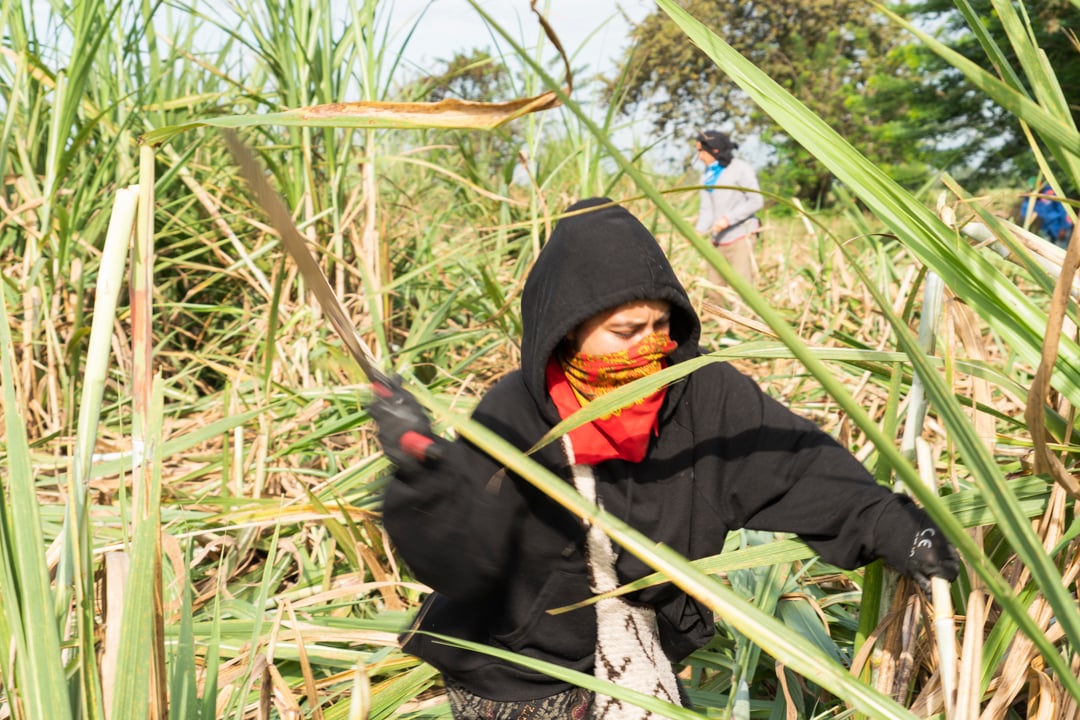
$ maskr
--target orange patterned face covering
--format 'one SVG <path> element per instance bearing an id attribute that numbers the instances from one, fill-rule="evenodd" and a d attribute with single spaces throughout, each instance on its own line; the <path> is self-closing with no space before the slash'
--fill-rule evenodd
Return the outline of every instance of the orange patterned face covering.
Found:
<path id="1" fill-rule="evenodd" d="M 546 370 L 547 388 L 561 418 L 566 419 L 592 399 L 633 380 L 658 371 L 666 365 L 666 358 L 677 346 L 666 333 L 654 333 L 629 351 L 600 355 L 586 355 L 578 353 L 559 361 L 554 354 L 549 360 Z M 577 462 L 590 465 L 613 459 L 620 459 L 635 463 L 642 461 L 647 454 L 651 436 L 657 435 L 659 414 L 668 388 L 662 387 L 654 393 L 609 415 L 577 427 L 569 432 Z"/>
<path id="2" fill-rule="evenodd" d="M 666 332 L 655 332 L 628 350 L 599 355 L 576 353 L 560 359 L 560 364 L 573 391 L 583 405 L 592 400 L 636 379 L 655 373 L 663 367 L 663 359 L 678 347 Z"/>

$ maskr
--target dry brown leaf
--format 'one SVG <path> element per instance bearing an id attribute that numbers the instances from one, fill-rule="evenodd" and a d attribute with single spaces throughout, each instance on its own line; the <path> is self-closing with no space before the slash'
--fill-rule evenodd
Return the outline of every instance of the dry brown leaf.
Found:
<path id="1" fill-rule="evenodd" d="M 784 665 L 778 661 L 775 664 L 775 673 L 781 688 L 785 701 L 785 716 L 786 720 L 798 720 L 798 715 L 796 707 L 789 690 Z"/>
<path id="2" fill-rule="evenodd" d="M 268 664 L 267 667 L 273 703 L 282 720 L 300 720 L 303 715 L 298 701 L 274 664 Z"/>
<path id="3" fill-rule="evenodd" d="M 288 613 L 295 633 L 298 653 L 298 658 L 304 680 L 304 687 L 311 713 L 312 720 L 323 720 L 323 714 L 314 676 L 308 657 L 305 644 L 298 625 L 299 625 L 293 606 L 286 601 Z"/>
<path id="4" fill-rule="evenodd" d="M 998 674 L 1000 684 L 980 716 L 980 720 L 1000 720 L 1005 717 L 1008 710 L 1024 686 L 1031 671 L 1032 662 L 1040 655 L 1029 637 L 1021 633 L 1017 633 L 1010 644 L 1005 660 Z M 1045 631 L 1053 615 L 1052 609 L 1043 596 L 1037 596 L 1032 603 L 1028 612 L 1042 632 Z"/>
<path id="5" fill-rule="evenodd" d="M 1060 458 L 1049 450 L 1045 425 L 1045 407 L 1051 387 L 1050 382 L 1058 354 L 1058 348 L 1069 299 L 1069 293 L 1080 262 L 1080 241 L 1070 244 L 1065 254 L 1060 275 L 1056 284 L 1048 316 L 1041 361 L 1029 392 L 1025 418 L 1034 446 L 1034 472 L 1047 473 L 1073 497 L 1080 499 L 1080 481 L 1065 467 Z"/>
<path id="6" fill-rule="evenodd" d="M 1044 672 L 1032 672 L 1030 685 L 1027 717 L 1031 720 L 1054 720 L 1057 716 L 1057 708 L 1060 700 L 1057 683 Z"/>

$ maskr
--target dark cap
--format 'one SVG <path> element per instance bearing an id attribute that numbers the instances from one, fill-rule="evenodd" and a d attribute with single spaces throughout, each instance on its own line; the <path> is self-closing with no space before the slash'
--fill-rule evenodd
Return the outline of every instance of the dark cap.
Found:
<path id="1" fill-rule="evenodd" d="M 699 133 L 696 139 L 701 145 L 703 150 L 709 153 L 712 157 L 723 165 L 727 166 L 731 162 L 734 151 L 738 148 L 738 144 L 733 142 L 727 134 L 717 130 L 706 130 Z"/>

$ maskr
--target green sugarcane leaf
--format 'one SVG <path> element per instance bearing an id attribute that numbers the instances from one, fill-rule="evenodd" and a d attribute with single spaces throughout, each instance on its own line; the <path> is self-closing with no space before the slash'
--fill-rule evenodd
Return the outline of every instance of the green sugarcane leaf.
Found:
<path id="1" fill-rule="evenodd" d="M 11 361 L 15 357 L 6 307 L 6 298 L 0 297 L 0 381 L 3 385 L 3 420 L 7 454 L 2 491 L 5 497 L 0 502 L 6 506 L 0 526 L 0 548 L 4 553 L 4 586 L 1 590 L 8 634 L 20 627 L 14 638 L 17 642 L 5 651 L 15 653 L 15 677 L 6 677 L 7 689 L 19 698 L 29 717 L 71 718 L 72 711 L 60 646 L 60 636 L 53 610 L 55 606 L 44 550 L 45 546 L 25 423 L 15 391 L 15 377 Z M 30 629 L 32 634 L 23 634 L 22 628 Z"/>

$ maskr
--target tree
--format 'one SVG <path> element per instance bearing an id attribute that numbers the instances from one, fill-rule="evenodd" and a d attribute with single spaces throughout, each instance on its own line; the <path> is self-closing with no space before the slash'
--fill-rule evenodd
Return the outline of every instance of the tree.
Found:
<path id="1" fill-rule="evenodd" d="M 687 0 L 681 5 L 833 126 L 866 155 L 904 175 L 919 167 L 918 147 L 901 140 L 900 128 L 889 124 L 897 112 L 903 113 L 902 99 L 883 92 L 909 71 L 894 53 L 898 33 L 863 0 Z M 778 192 L 792 194 L 819 206 L 826 203 L 833 178 L 820 164 L 754 108 L 737 86 L 721 73 L 701 51 L 692 46 L 662 11 L 653 12 L 631 30 L 632 43 L 625 56 L 626 73 L 621 80 L 608 80 L 609 95 L 624 94 L 624 113 L 649 112 L 658 131 L 690 137 L 697 128 L 716 126 L 733 130 L 736 136 L 758 135 L 775 150 L 775 165 L 765 174 Z"/>
<path id="2" fill-rule="evenodd" d="M 917 140 L 933 148 L 930 161 L 973 186 L 1017 185 L 1037 171 L 1036 162 L 1020 125 L 1013 114 L 997 105 L 969 84 L 962 74 L 921 43 L 906 46 L 907 62 L 919 69 L 918 77 L 904 92 L 910 99 Z M 1027 4 L 1031 17 L 1031 30 L 1068 97 L 1073 97 L 1080 81 L 1080 56 L 1073 36 L 1080 28 L 1080 14 L 1069 0 L 1042 0 Z M 897 8 L 920 26 L 935 28 L 938 36 L 954 50 L 1001 77 L 1002 69 L 993 67 L 971 28 L 952 0 L 924 0 Z M 1019 69 L 1019 64 L 990 0 L 968 0 L 980 23 L 1001 49 L 1010 67 Z M 1073 121 L 1080 121 L 1079 107 L 1073 104 Z"/>
<path id="3" fill-rule="evenodd" d="M 496 102 L 517 97 L 513 79 L 505 65 L 493 58 L 487 50 L 473 49 L 468 53 L 458 52 L 449 60 L 442 60 L 443 67 L 437 72 L 418 79 L 409 94 L 434 102 L 450 98 L 481 102 Z M 517 162 L 517 150 L 522 143 L 521 132 L 516 124 L 510 123 L 493 131 L 482 133 L 459 131 L 448 131 L 437 134 L 443 142 L 453 145 L 462 162 L 465 173 L 473 182 L 486 186 L 492 177 L 499 177 L 504 185 L 510 185 Z"/>
<path id="4" fill-rule="evenodd" d="M 512 91 L 512 84 L 505 66 L 495 60 L 486 50 L 473 49 L 467 54 L 457 51 L 451 59 L 442 61 L 444 65 L 440 72 L 422 78 L 422 86 L 427 88 L 427 100 L 438 101 L 447 98 L 455 98 L 474 101 L 495 101 L 505 99 Z"/>

